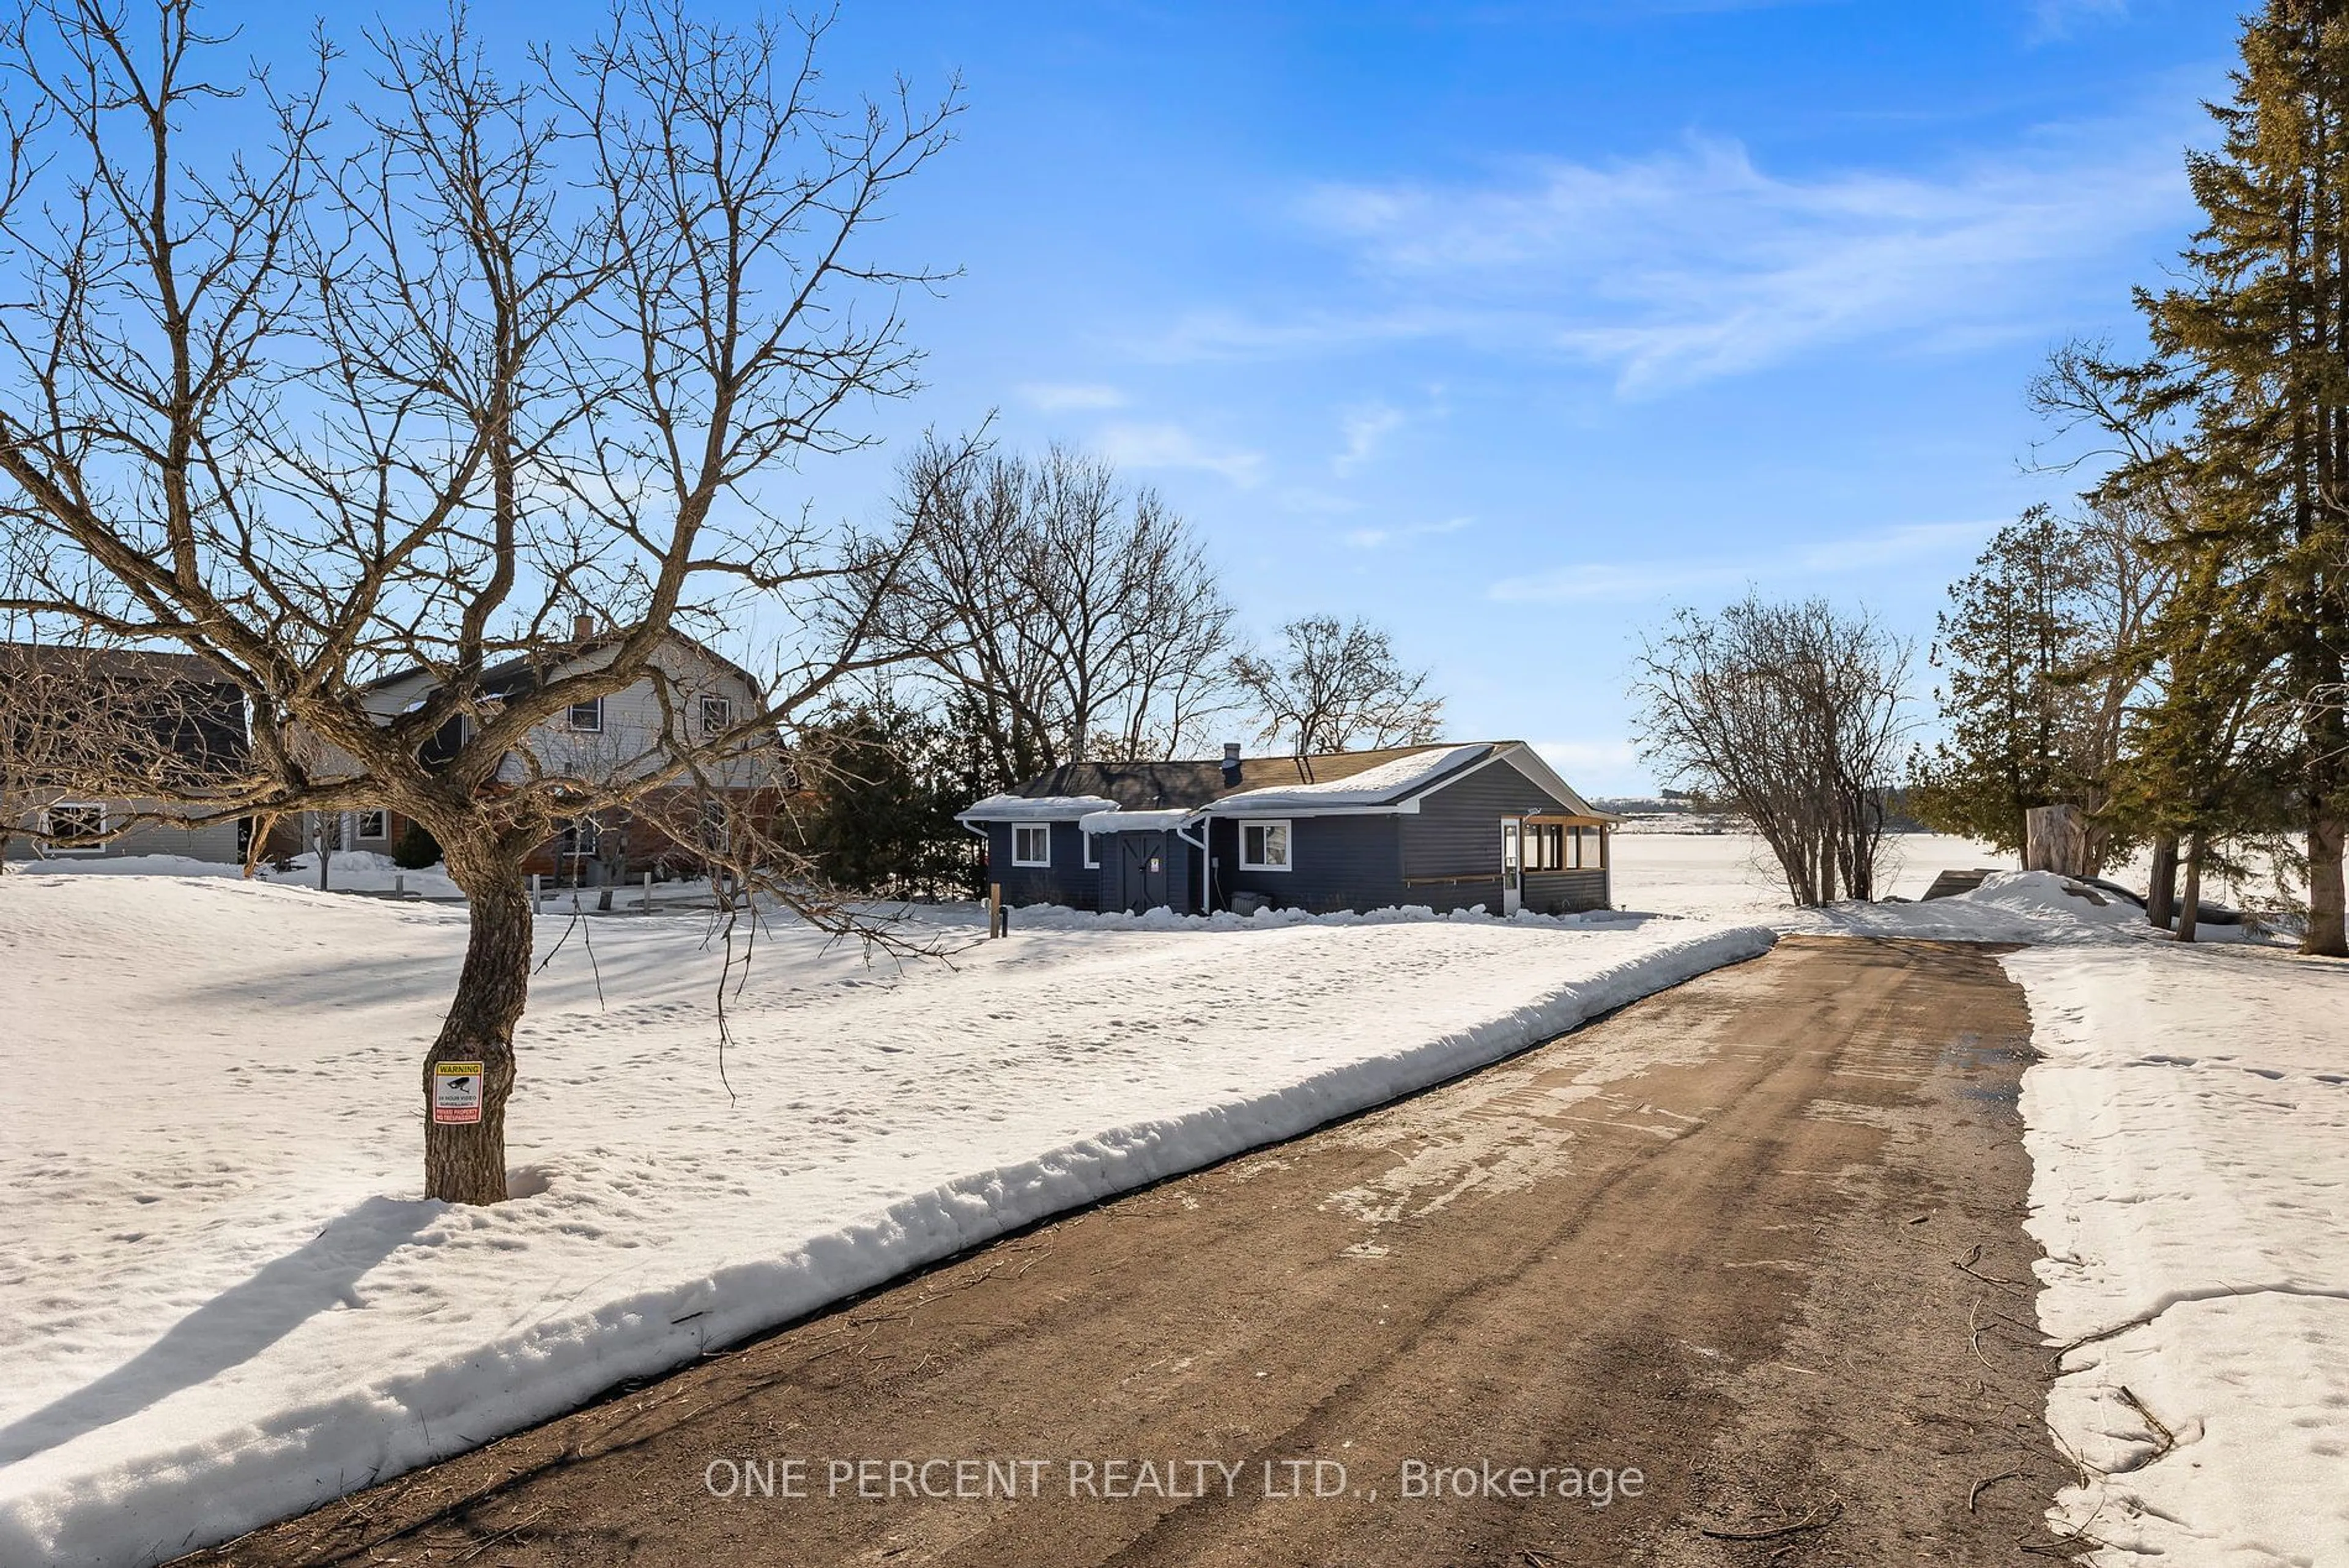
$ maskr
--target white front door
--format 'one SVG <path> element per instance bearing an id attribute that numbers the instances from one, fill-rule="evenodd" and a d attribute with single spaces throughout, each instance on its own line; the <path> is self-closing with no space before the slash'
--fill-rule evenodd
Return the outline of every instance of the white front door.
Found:
<path id="1" fill-rule="evenodd" d="M 1501 822 L 1502 895 L 1502 915 L 1515 915 L 1521 908 L 1521 828 L 1518 819 L 1509 818 Z"/>

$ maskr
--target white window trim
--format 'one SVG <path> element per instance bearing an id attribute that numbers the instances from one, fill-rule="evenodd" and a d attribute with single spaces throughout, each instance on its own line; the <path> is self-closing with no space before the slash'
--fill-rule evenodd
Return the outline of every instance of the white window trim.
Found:
<path id="1" fill-rule="evenodd" d="M 1099 856 L 1098 834 L 1081 828 L 1084 857 L 1083 863 L 1086 868 L 1098 869 L 1102 864 Z"/>
<path id="2" fill-rule="evenodd" d="M 98 815 L 99 834 L 103 835 L 107 830 L 109 814 L 104 801 L 76 801 L 62 800 L 50 803 L 42 812 L 42 826 L 45 833 L 55 831 L 52 814 L 58 809 L 78 810 L 95 810 Z M 48 856 L 97 856 L 105 854 L 107 845 L 102 842 L 98 844 L 67 846 L 44 844 L 40 849 Z"/>
<path id="3" fill-rule="evenodd" d="M 1011 865 L 1017 867 L 1045 868 L 1050 866 L 1051 823 L 1020 823 L 1010 825 Z M 1023 832 L 1040 833 L 1043 836 L 1044 854 L 1043 858 L 1022 858 L 1019 853 L 1020 837 Z"/>
<path id="4" fill-rule="evenodd" d="M 389 837 L 388 814 L 386 809 L 356 811 L 353 836 L 356 841 L 387 841 Z M 378 819 L 379 829 L 372 833 L 367 830 L 369 817 Z"/>
<path id="5" fill-rule="evenodd" d="M 1284 873 L 1293 870 L 1295 856 L 1295 835 L 1291 819 L 1245 818 L 1240 820 L 1238 833 L 1240 870 Z M 1249 859 L 1247 851 L 1248 831 L 1250 827 L 1278 828 L 1283 831 L 1288 848 L 1288 862 L 1284 864 L 1259 863 Z"/>
<path id="6" fill-rule="evenodd" d="M 605 727 L 604 698 L 599 696 L 569 705 L 566 711 L 569 728 L 574 732 L 590 733 L 602 733 Z M 580 722 L 580 710 L 593 706 L 595 715 L 595 722 L 591 724 Z"/>
<path id="7" fill-rule="evenodd" d="M 733 703 L 730 698 L 715 695 L 704 695 L 699 700 L 699 712 L 702 732 L 706 735 L 720 733 L 731 726 Z M 718 717 L 715 724 L 710 721 L 713 708 L 717 711 Z"/>

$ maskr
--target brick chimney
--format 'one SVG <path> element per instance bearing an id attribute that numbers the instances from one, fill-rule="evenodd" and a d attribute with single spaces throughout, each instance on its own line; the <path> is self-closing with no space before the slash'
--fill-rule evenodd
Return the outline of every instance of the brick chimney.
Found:
<path id="1" fill-rule="evenodd" d="M 595 616 L 586 612 L 580 612 L 574 616 L 574 640 L 582 643 L 588 641 L 595 635 Z"/>

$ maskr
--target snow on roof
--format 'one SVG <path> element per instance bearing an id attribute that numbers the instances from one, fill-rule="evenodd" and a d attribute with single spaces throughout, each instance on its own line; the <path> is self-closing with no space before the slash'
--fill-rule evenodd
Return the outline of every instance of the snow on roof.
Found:
<path id="1" fill-rule="evenodd" d="M 1217 815 L 1240 815 L 1283 809 L 1306 810 L 1385 805 L 1413 792 L 1493 749 L 1487 742 L 1468 745 L 1427 748 L 1342 779 L 1326 783 L 1273 786 L 1240 792 L 1224 797 L 1205 809 Z"/>
<path id="2" fill-rule="evenodd" d="M 1195 809 L 1186 808 L 1130 810 L 1117 809 L 1090 813 L 1081 819 L 1081 827 L 1087 833 L 1108 833 L 1139 831 L 1160 831 L 1179 827 L 1199 813 Z"/>
<path id="3" fill-rule="evenodd" d="M 957 815 L 957 822 L 988 822 L 1054 820 L 1082 816 L 1088 814 L 1117 811 L 1117 803 L 1103 796 L 1092 795 L 1033 797 L 1001 794 L 985 798 Z"/>

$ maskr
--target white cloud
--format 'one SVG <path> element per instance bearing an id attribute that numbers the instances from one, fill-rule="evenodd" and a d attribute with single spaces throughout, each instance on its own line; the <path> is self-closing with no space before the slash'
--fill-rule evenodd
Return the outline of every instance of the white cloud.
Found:
<path id="1" fill-rule="evenodd" d="M 1115 409 L 1125 406 L 1129 400 L 1123 391 L 1112 386 L 1091 383 L 1024 383 L 1019 389 L 1019 396 L 1032 407 L 1048 411 Z"/>
<path id="2" fill-rule="evenodd" d="M 1348 477 L 1370 459 L 1387 437 L 1406 422 L 1402 411 L 1381 402 L 1347 412 L 1340 423 L 1345 444 L 1343 450 L 1331 460 L 1331 471 L 1340 477 Z"/>
<path id="3" fill-rule="evenodd" d="M 1763 558 L 1578 564 L 1537 574 L 1504 579 L 1492 585 L 1488 597 L 1506 601 L 1648 600 L 1706 589 L 1729 589 L 1775 579 L 1810 578 L 1931 557 L 1969 554 L 2000 524 L 1992 521 L 1947 524 L 1897 525 L 1871 535 L 1828 542 Z"/>
<path id="4" fill-rule="evenodd" d="M 1444 337 L 1498 353 L 1547 352 L 1609 368 L 1627 393 L 1649 392 L 1753 369 L 1826 343 L 1878 337 L 1927 348 L 2059 327 L 2068 312 L 2064 286 L 2136 236 L 2178 226 L 2190 208 L 2176 149 L 2184 133 L 2163 122 L 2050 130 L 1999 158 L 1929 174 L 1845 169 L 1787 174 L 1761 167 L 1737 141 L 1698 138 L 1642 158 L 1602 164 L 1551 160 L 1522 163 L 1515 179 L 1475 185 L 1400 183 L 1326 185 L 1301 202 L 1302 220 L 1354 254 L 1357 301 L 1254 317 L 1222 309 L 1190 316 L 1156 347 L 1172 357 L 1297 353 Z"/>
<path id="5" fill-rule="evenodd" d="M 1266 462 L 1262 452 L 1242 450 L 1223 450 L 1208 447 L 1185 427 L 1169 423 L 1129 423 L 1112 425 L 1101 431 L 1092 444 L 1100 454 L 1121 467 L 1138 469 L 1164 468 L 1201 470 L 1216 473 L 1237 486 L 1252 486 L 1262 479 Z"/>
<path id="6" fill-rule="evenodd" d="M 1368 527 L 1350 531 L 1343 536 L 1343 542 L 1350 547 L 1366 550 L 1376 550 L 1390 545 L 1423 537 L 1438 536 L 1456 533 L 1472 525 L 1473 518 L 1466 516 L 1457 516 L 1436 522 L 1388 527 Z"/>

